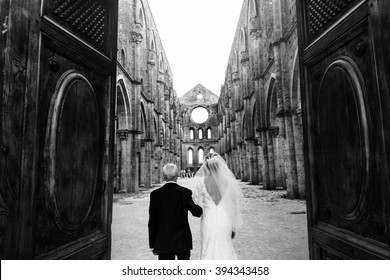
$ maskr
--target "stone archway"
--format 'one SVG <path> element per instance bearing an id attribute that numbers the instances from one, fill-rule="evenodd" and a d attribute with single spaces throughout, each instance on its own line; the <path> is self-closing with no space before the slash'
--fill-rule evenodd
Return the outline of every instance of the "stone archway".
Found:
<path id="1" fill-rule="evenodd" d="M 285 189 L 286 185 L 285 179 L 286 177 L 285 173 L 284 158 L 284 139 L 280 136 L 279 131 L 280 126 L 279 124 L 280 120 L 277 115 L 278 103 L 276 91 L 276 79 L 275 75 L 271 75 L 267 92 L 267 96 L 266 123 L 268 128 L 267 135 L 268 168 L 269 178 L 269 188 L 272 189 L 281 188 Z"/>
<path id="2" fill-rule="evenodd" d="M 130 175 L 129 170 L 129 165 L 128 161 L 129 155 L 128 141 L 130 109 L 127 90 L 123 80 L 119 79 L 117 83 L 116 94 L 115 119 L 116 123 L 115 128 L 116 128 L 115 141 L 115 150 L 116 150 L 114 163 L 115 161 L 114 186 L 114 192 L 126 192 L 127 190 L 128 180 Z"/>
<path id="3" fill-rule="evenodd" d="M 306 194 L 305 187 L 304 157 L 303 150 L 303 130 L 302 125 L 301 102 L 300 79 L 299 71 L 299 67 L 298 48 L 296 51 L 294 62 L 294 67 L 292 73 L 290 94 L 291 92 L 291 107 L 293 127 L 293 133 L 295 148 L 296 165 L 297 173 L 297 180 L 299 196 L 301 198 L 305 198 Z"/>

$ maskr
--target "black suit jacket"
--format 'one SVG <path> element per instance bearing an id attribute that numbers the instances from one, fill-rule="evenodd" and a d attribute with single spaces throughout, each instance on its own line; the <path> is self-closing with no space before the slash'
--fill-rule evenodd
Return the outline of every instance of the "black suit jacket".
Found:
<path id="1" fill-rule="evenodd" d="M 192 191 L 186 188 L 182 187 L 175 183 L 167 183 L 162 187 L 152 192 L 150 196 L 149 221 L 148 225 L 149 231 L 149 244 L 150 248 L 154 248 L 154 251 L 158 253 L 184 253 L 189 252 L 192 248 L 192 237 L 188 221 L 188 210 L 195 216 L 200 217 L 203 212 L 201 207 L 195 204 L 192 199 Z"/>

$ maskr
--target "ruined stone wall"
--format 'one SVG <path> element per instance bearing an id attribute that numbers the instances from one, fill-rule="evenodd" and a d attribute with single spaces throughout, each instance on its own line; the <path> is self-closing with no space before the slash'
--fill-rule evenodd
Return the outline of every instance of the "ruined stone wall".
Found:
<path id="1" fill-rule="evenodd" d="M 287 1 L 277 0 L 271 1 L 245 0 L 242 9 L 228 61 L 225 82 L 222 88 L 218 107 L 221 120 L 219 127 L 219 144 L 221 152 L 238 178 L 255 184 L 262 183 L 266 189 L 287 189 L 288 196 L 292 198 L 304 198 L 305 194 L 304 179 L 301 116 L 300 111 L 300 97 L 297 67 L 297 38 L 295 1 Z"/>
<path id="2" fill-rule="evenodd" d="M 117 191 L 137 192 L 140 186 L 148 188 L 155 184 L 163 181 L 161 170 L 163 165 L 168 162 L 173 162 L 179 165 L 181 157 L 180 140 L 179 104 L 177 95 L 172 86 L 172 76 L 168 61 L 164 51 L 163 45 L 158 33 L 147 0 L 119 0 L 118 40 L 117 83 L 117 104 L 116 119 L 118 123 L 125 124 L 117 127 L 115 187 Z"/>

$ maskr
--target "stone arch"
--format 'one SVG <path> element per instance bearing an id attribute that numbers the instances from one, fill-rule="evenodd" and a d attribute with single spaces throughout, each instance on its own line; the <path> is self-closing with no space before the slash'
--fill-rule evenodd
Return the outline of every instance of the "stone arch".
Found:
<path id="1" fill-rule="evenodd" d="M 161 52 L 159 58 L 159 71 L 163 73 L 164 73 L 164 61 L 163 52 Z"/>
<path id="2" fill-rule="evenodd" d="M 193 150 L 190 146 L 187 150 L 187 160 L 186 164 L 189 165 L 193 165 L 194 161 L 194 157 Z"/>
<path id="3" fill-rule="evenodd" d="M 139 1 L 139 5 L 138 9 L 137 20 L 139 24 L 143 27 L 146 27 L 146 22 L 144 9 L 142 1 Z"/>
<path id="4" fill-rule="evenodd" d="M 123 67 L 127 66 L 126 65 L 126 57 L 124 49 L 122 47 L 121 52 L 121 57 L 120 55 L 121 60 L 120 61 Z"/>
<path id="5" fill-rule="evenodd" d="M 241 51 L 243 52 L 247 50 L 247 36 L 246 31 L 244 27 L 241 27 L 240 32 L 240 41 Z"/>
<path id="6" fill-rule="evenodd" d="M 153 29 L 151 30 L 150 31 L 150 42 L 149 49 L 154 52 L 157 53 L 157 47 L 155 34 Z"/>
<path id="7" fill-rule="evenodd" d="M 197 162 L 199 167 L 202 163 L 203 165 L 204 159 L 204 149 L 203 147 L 199 147 L 197 151 Z"/>
<path id="8" fill-rule="evenodd" d="M 276 82 L 276 78 L 275 74 L 272 74 L 270 80 L 267 92 L 267 107 L 266 114 L 267 112 L 266 120 L 268 129 L 269 128 L 267 144 L 268 144 L 268 152 L 269 158 L 270 172 L 274 172 L 271 170 L 274 168 L 275 179 L 274 183 L 270 182 L 277 188 L 281 188 L 286 189 L 286 174 L 285 149 L 284 147 L 285 143 L 285 139 L 280 136 L 279 129 L 279 119 L 277 115 L 277 105 Z"/>
<path id="9" fill-rule="evenodd" d="M 206 136 L 207 134 L 207 139 L 212 139 L 212 130 L 209 126 L 207 129 Z"/>
<path id="10" fill-rule="evenodd" d="M 155 115 L 153 118 L 153 138 L 158 142 L 159 135 L 158 131 L 158 127 L 156 117 Z"/>
<path id="11" fill-rule="evenodd" d="M 144 102 L 140 102 L 140 111 L 141 115 L 140 120 L 140 130 L 142 133 L 143 137 L 146 137 L 147 131 L 147 127 L 149 127 L 149 126 L 146 113 L 145 107 L 143 103 Z"/>
<path id="12" fill-rule="evenodd" d="M 116 123 L 116 129 L 129 129 L 130 127 L 130 104 L 128 96 L 129 96 L 126 88 L 125 83 L 122 77 L 118 76 L 117 84 L 116 97 L 116 113 L 115 111 L 117 125 Z"/>
<path id="13" fill-rule="evenodd" d="M 191 140 L 195 139 L 195 132 L 193 128 L 190 128 L 189 130 L 190 138 Z"/>
<path id="14" fill-rule="evenodd" d="M 122 76 L 118 76 L 117 80 L 116 89 L 115 119 L 116 123 L 115 143 L 114 170 L 114 192 L 126 192 L 129 178 L 128 177 L 129 175 L 127 171 L 128 167 L 127 157 L 129 156 L 129 152 L 127 146 L 128 133 L 130 126 L 130 104 L 126 87 Z"/>
<path id="15" fill-rule="evenodd" d="M 239 58 L 238 54 L 236 50 L 234 50 L 233 53 L 233 72 L 237 72 L 239 68 L 238 66 L 239 64 Z"/>
<path id="16" fill-rule="evenodd" d="M 260 128 L 260 123 L 259 112 L 257 104 L 257 101 L 255 100 L 252 106 L 251 113 L 251 125 L 252 123 L 251 130 L 251 135 L 252 137 L 256 137 L 256 130 L 257 132 Z"/>
<path id="17" fill-rule="evenodd" d="M 291 74 L 291 82 L 290 86 L 291 100 L 291 109 L 294 110 L 301 109 L 301 99 L 300 84 L 299 65 L 298 48 L 295 53 L 294 61 L 293 66 L 293 70 Z"/>
<path id="18" fill-rule="evenodd" d="M 202 128 L 198 128 L 198 131 L 197 135 L 198 137 L 196 138 L 200 139 L 204 139 L 203 130 Z"/>
<path id="19" fill-rule="evenodd" d="M 298 50 L 297 48 L 295 55 L 293 67 L 291 75 L 291 80 L 290 89 L 292 118 L 293 132 L 295 153 L 296 169 L 298 190 L 300 198 L 305 198 L 306 194 L 305 181 L 304 162 L 303 145 L 303 130 L 302 126 L 301 105 L 300 79 L 299 72 L 299 65 Z"/>
<path id="20" fill-rule="evenodd" d="M 249 20 L 253 18 L 257 17 L 258 14 L 257 9 L 257 5 L 256 0 L 251 0 L 249 1 L 248 10 L 248 18 Z"/>
<path id="21" fill-rule="evenodd" d="M 277 98 L 275 90 L 276 77 L 275 74 L 271 74 L 271 77 L 269 82 L 267 91 L 266 114 L 266 126 L 269 127 L 274 124 L 275 124 L 277 105 Z"/>

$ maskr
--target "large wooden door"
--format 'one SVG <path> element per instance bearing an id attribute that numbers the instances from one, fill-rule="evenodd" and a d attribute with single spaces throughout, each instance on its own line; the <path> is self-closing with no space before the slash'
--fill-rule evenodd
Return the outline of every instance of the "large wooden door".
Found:
<path id="1" fill-rule="evenodd" d="M 307 175 L 307 195 L 310 259 L 375 259 L 390 258 L 390 187 L 389 181 L 390 137 L 390 105 L 389 101 L 390 63 L 389 49 L 390 41 L 390 0 L 343 0 L 337 1 L 319 0 L 297 1 L 302 89 L 302 95 Z"/>
<path id="2" fill-rule="evenodd" d="M 114 140 L 114 106 L 116 65 L 117 15 L 117 0 L 53 0 L 19 1 L 1 0 L 1 18 L 3 25 L 1 41 L 1 68 L 2 72 L 0 106 L 0 259 L 110 259 L 111 237 L 112 191 L 112 172 Z"/>

